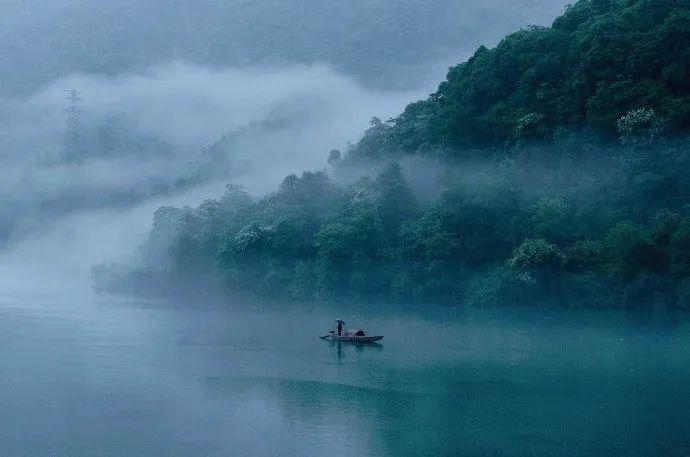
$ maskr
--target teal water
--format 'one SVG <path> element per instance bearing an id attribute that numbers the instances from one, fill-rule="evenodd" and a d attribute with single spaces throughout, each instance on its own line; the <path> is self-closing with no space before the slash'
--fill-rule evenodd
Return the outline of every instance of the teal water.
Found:
<path id="1" fill-rule="evenodd" d="M 424 313 L 341 310 L 339 316 L 317 310 L 285 311 L 231 311 L 232 306 L 170 306 L 164 303 L 98 298 L 73 300 L 0 297 L 0 456 L 152 456 L 361 456 L 452 455 L 475 456 L 685 456 L 690 455 L 690 326 L 687 317 L 533 310 L 458 313 L 435 308 Z M 381 346 L 364 347 L 321 341 L 334 317 L 341 317 L 385 337 Z"/>

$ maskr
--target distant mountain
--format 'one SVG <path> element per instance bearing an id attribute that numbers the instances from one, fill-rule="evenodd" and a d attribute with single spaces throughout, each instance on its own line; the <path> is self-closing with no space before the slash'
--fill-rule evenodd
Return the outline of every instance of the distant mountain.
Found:
<path id="1" fill-rule="evenodd" d="M 119 73 L 177 59 L 213 66 L 236 66 L 325 62 L 337 69 L 356 76 L 368 87 L 403 87 L 417 84 L 429 75 L 430 63 L 451 62 L 467 55 L 481 43 L 493 43 L 509 30 L 525 25 L 547 23 L 563 10 L 565 0 L 353 0 L 347 2 L 327 0 L 259 0 L 255 1 L 181 0 L 1 0 L 0 9 L 0 94 L 30 92 L 37 86 L 73 72 Z"/>

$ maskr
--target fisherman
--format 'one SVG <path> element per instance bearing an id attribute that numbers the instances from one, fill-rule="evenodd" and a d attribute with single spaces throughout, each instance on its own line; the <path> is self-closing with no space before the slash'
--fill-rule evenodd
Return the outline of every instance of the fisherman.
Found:
<path id="1" fill-rule="evenodd" d="M 341 320 L 337 320 L 338 324 L 337 329 L 338 336 L 340 336 L 342 335 L 343 325 L 344 322 Z"/>

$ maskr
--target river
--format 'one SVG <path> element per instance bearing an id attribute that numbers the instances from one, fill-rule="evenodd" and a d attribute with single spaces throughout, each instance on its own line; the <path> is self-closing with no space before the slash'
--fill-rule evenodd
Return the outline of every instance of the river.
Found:
<path id="1" fill-rule="evenodd" d="M 109 297 L 0 297 L 0 455 L 4 457 L 145 456 L 417 456 L 421 455 L 506 456 L 685 456 L 690 455 L 690 326 L 687 316 L 632 315 L 624 312 L 594 312 L 533 309 L 460 312 L 431 307 L 424 314 L 371 304 L 334 312 L 311 309 L 276 311 L 284 306 L 236 309 L 231 303 L 211 305 L 169 303 Z M 379 347 L 329 343 L 319 339 L 332 325 L 335 316 L 385 337 Z"/>

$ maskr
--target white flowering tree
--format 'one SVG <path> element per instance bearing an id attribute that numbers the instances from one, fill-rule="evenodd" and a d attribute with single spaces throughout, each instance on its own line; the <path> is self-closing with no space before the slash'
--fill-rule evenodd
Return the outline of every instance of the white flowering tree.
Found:
<path id="1" fill-rule="evenodd" d="M 620 134 L 620 138 L 623 144 L 633 146 L 646 146 L 655 142 L 662 132 L 662 124 L 661 120 L 655 113 L 653 109 L 647 108 L 639 108 L 630 111 L 618 119 L 617 126 Z"/>

